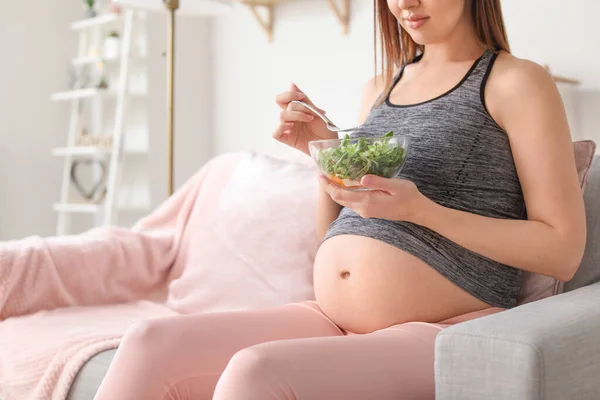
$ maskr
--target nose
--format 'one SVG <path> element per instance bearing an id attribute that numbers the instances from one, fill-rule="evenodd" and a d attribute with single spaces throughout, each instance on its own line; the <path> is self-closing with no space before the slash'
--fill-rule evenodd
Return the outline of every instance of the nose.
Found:
<path id="1" fill-rule="evenodd" d="M 420 1 L 421 0 L 398 0 L 398 7 L 403 10 L 408 10 L 414 8 L 415 8 L 419 5 Z"/>

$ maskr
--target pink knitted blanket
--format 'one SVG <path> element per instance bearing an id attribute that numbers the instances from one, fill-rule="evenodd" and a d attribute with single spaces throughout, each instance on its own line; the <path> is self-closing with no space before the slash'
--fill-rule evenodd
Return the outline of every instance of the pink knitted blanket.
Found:
<path id="1" fill-rule="evenodd" d="M 211 305 L 219 304 L 220 309 L 239 308 L 257 296 L 234 299 L 236 295 L 224 293 L 223 289 L 188 266 L 194 250 L 203 239 L 215 237 L 205 233 L 215 229 L 215 211 L 221 204 L 220 196 L 233 174 L 245 173 L 237 167 L 240 162 L 249 163 L 250 155 L 237 153 L 220 156 L 212 160 L 161 206 L 130 229 L 110 227 L 94 229 L 80 235 L 47 238 L 31 237 L 22 240 L 0 243 L 0 398 L 4 400 L 23 399 L 42 400 L 66 398 L 70 386 L 80 367 L 92 356 L 104 350 L 117 347 L 120 338 L 131 325 L 139 320 L 189 312 L 200 312 L 211 309 L 198 301 L 197 283 L 193 279 L 179 280 L 184 272 L 193 278 L 208 280 L 215 293 L 207 293 L 208 298 L 230 298 L 240 304 L 209 300 Z M 277 292 L 251 306 L 263 306 L 311 298 L 309 271 L 317 242 L 298 243 L 306 249 L 281 249 L 286 252 L 280 260 L 296 264 L 295 289 L 289 290 L 262 276 L 256 281 Z M 306 186 L 313 179 L 304 179 L 314 172 L 304 166 L 296 168 L 305 183 L 299 190 L 317 192 Z M 234 250 L 229 257 L 217 261 L 223 264 L 251 265 L 246 255 L 243 264 L 237 262 Z M 203 243 L 223 256 L 220 242 Z M 313 227 L 304 229 L 301 234 L 310 237 Z M 304 258 L 294 260 L 292 250 Z M 225 269 L 228 265 L 220 265 L 212 269 Z M 257 246 L 248 241 L 247 246 Z M 195 259 L 194 264 L 203 264 Z"/>

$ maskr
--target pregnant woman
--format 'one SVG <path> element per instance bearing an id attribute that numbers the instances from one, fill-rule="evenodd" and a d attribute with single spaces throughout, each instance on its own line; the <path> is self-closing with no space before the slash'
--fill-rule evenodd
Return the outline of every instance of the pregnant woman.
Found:
<path id="1" fill-rule="evenodd" d="M 227 400 L 434 399 L 434 343 L 436 335 L 448 325 L 515 307 L 523 269 L 569 281 L 581 260 L 586 236 L 583 204 L 565 112 L 553 80 L 542 67 L 510 55 L 498 0 L 375 0 L 375 4 L 385 56 L 384 71 L 365 86 L 359 135 L 381 135 L 391 130 L 411 137 L 411 148 L 400 177 L 392 180 L 366 175 L 360 184 L 377 190 L 370 192 L 346 192 L 321 179 L 319 187 L 318 232 L 323 241 L 314 263 L 315 302 L 292 304 L 273 309 L 170 317 L 146 322 L 127 332 L 96 398 L 100 400 L 203 399 Z M 307 154 L 308 140 L 335 138 L 321 120 L 291 100 L 311 101 L 294 85 L 276 98 L 281 110 L 281 121 L 274 138 Z"/>

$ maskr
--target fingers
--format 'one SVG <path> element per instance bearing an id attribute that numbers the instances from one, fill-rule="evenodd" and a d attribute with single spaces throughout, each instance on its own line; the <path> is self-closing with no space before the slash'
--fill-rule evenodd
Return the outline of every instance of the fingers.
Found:
<path id="1" fill-rule="evenodd" d="M 288 110 L 299 111 L 316 117 L 316 116 L 313 111 L 304 106 L 300 104 L 290 103 L 287 108 Z M 325 111 L 313 105 L 318 111 L 325 115 Z"/>
<path id="2" fill-rule="evenodd" d="M 302 92 L 294 82 L 290 82 L 290 91 L 295 92 L 299 92 L 303 93 Z"/>
<path id="3" fill-rule="evenodd" d="M 339 188 L 331 183 L 325 178 L 321 178 L 323 181 L 324 189 L 329 195 L 333 201 L 342 206 L 351 209 L 363 218 L 369 218 L 369 200 L 367 195 L 363 194 L 364 198 L 358 197 L 362 195 Z"/>
<path id="4" fill-rule="evenodd" d="M 290 92 L 300 93 L 300 94 L 304 96 L 304 98 L 298 100 L 302 100 L 312 106 L 318 110 L 322 113 L 325 113 L 326 111 L 319 108 L 308 98 L 302 90 L 300 90 L 296 84 L 292 82 L 290 85 Z"/>
<path id="5" fill-rule="evenodd" d="M 346 206 L 346 195 L 344 190 L 339 188 L 330 182 L 327 178 L 320 174 L 319 180 L 320 179 L 324 189 L 335 202 L 341 205 Z"/>
<path id="6" fill-rule="evenodd" d="M 295 111 L 288 108 L 280 113 L 280 121 L 284 123 L 289 122 L 308 122 L 313 121 L 315 117 L 311 115 L 304 112 L 299 111 Z"/>
<path id="7" fill-rule="evenodd" d="M 306 95 L 304 93 L 295 91 L 286 91 L 276 96 L 276 102 L 280 108 L 284 109 L 287 108 L 289 103 L 294 100 L 304 100 L 306 99 Z"/>
<path id="8" fill-rule="evenodd" d="M 296 84 L 292 82 L 290 85 L 289 90 L 277 95 L 275 100 L 279 107 L 283 109 L 287 108 L 290 102 L 294 100 L 300 100 L 306 102 L 317 109 L 325 115 L 326 111 L 321 109 L 314 105 L 310 99 L 298 88 Z M 301 105 L 297 107 L 302 107 Z"/>
<path id="9" fill-rule="evenodd" d="M 336 203 L 353 209 L 357 212 L 357 209 L 363 209 L 369 206 L 374 200 L 373 193 L 361 192 L 356 192 L 341 188 L 331 182 L 327 177 L 320 175 L 319 178 L 324 189 Z"/>
<path id="10" fill-rule="evenodd" d="M 398 179 L 391 179 L 369 174 L 362 177 L 361 181 L 361 185 L 374 189 L 388 192 L 393 194 L 396 190 L 398 185 Z"/>
<path id="11" fill-rule="evenodd" d="M 274 130 L 273 136 L 276 140 L 280 140 L 293 128 L 294 124 L 293 122 L 288 122 L 290 123 L 283 123 L 279 125 L 275 131 Z"/>

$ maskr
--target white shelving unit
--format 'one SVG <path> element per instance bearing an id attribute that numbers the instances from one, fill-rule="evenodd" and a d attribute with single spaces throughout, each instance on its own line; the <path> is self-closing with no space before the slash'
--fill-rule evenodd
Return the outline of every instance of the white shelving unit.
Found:
<path id="1" fill-rule="evenodd" d="M 92 217 L 91 227 L 103 225 L 119 225 L 119 212 L 143 212 L 148 210 L 150 205 L 148 166 L 148 136 L 146 101 L 132 102 L 132 98 L 145 99 L 147 80 L 147 71 L 144 64 L 146 49 L 145 13 L 138 10 L 125 10 L 117 14 L 99 12 L 97 17 L 71 22 L 70 27 L 79 37 L 78 53 L 70 62 L 74 68 L 87 67 L 92 68 L 101 66 L 108 80 L 108 87 L 101 88 L 95 81 L 88 87 L 59 91 L 50 95 L 51 102 L 70 103 L 70 116 L 65 146 L 51 149 L 51 155 L 62 158 L 63 163 L 60 199 L 52 206 L 57 215 L 56 235 L 70 234 L 72 214 L 87 214 Z M 97 189 L 104 194 L 89 200 L 76 190 L 71 174 L 73 164 L 79 160 L 88 160 L 89 167 L 77 179 L 81 187 L 83 178 L 93 186 L 103 179 Z M 102 50 L 105 38 L 114 31 L 120 32 L 120 53 L 105 58 Z M 82 142 L 82 136 L 88 139 L 100 136 L 110 140 L 101 145 L 90 145 Z M 104 170 L 99 166 L 98 162 L 104 163 Z"/>
<path id="2" fill-rule="evenodd" d="M 107 13 L 109 14 L 102 15 L 95 17 L 72 22 L 69 27 L 73 30 L 83 30 L 104 25 L 109 24 L 115 22 L 119 20 L 119 15 L 113 14 Z"/>
<path id="3" fill-rule="evenodd" d="M 111 149 L 106 148 L 97 146 L 75 146 L 73 147 L 67 147 L 55 148 L 51 150 L 53 156 L 94 157 L 92 156 L 100 157 L 107 156 L 111 154 Z M 123 150 L 125 154 L 133 156 L 134 155 L 144 156 L 148 154 L 148 151 L 144 149 L 130 149 L 124 148 Z"/>
<path id="4" fill-rule="evenodd" d="M 73 204 L 65 203 L 55 203 L 54 206 L 54 210 L 58 212 L 62 212 L 85 213 L 96 213 L 100 211 L 100 207 L 98 205 L 90 204 L 81 204 L 71 203 Z"/>
<path id="5" fill-rule="evenodd" d="M 114 57 L 105 57 L 85 55 L 83 56 L 74 58 L 71 62 L 75 66 L 80 66 L 85 65 L 96 64 L 100 62 L 109 63 L 116 63 L 120 62 L 120 58 Z M 139 61 L 144 59 L 138 57 L 132 56 L 130 58 L 130 62 L 134 62 Z"/>
<path id="6" fill-rule="evenodd" d="M 63 101 L 68 100 L 83 99 L 97 96 L 108 97 L 117 97 L 123 90 L 119 88 L 115 89 L 104 90 L 100 89 L 91 88 L 87 89 L 83 89 L 60 92 L 54 93 L 50 96 L 52 101 Z M 131 93 L 127 93 L 129 97 L 140 97 L 145 96 L 145 93 Z"/>
<path id="7" fill-rule="evenodd" d="M 51 101 L 62 101 L 69 100 L 82 99 L 92 97 L 98 95 L 100 92 L 100 90 L 95 88 L 89 88 L 85 89 L 81 89 L 62 92 L 55 93 L 51 95 Z"/>

